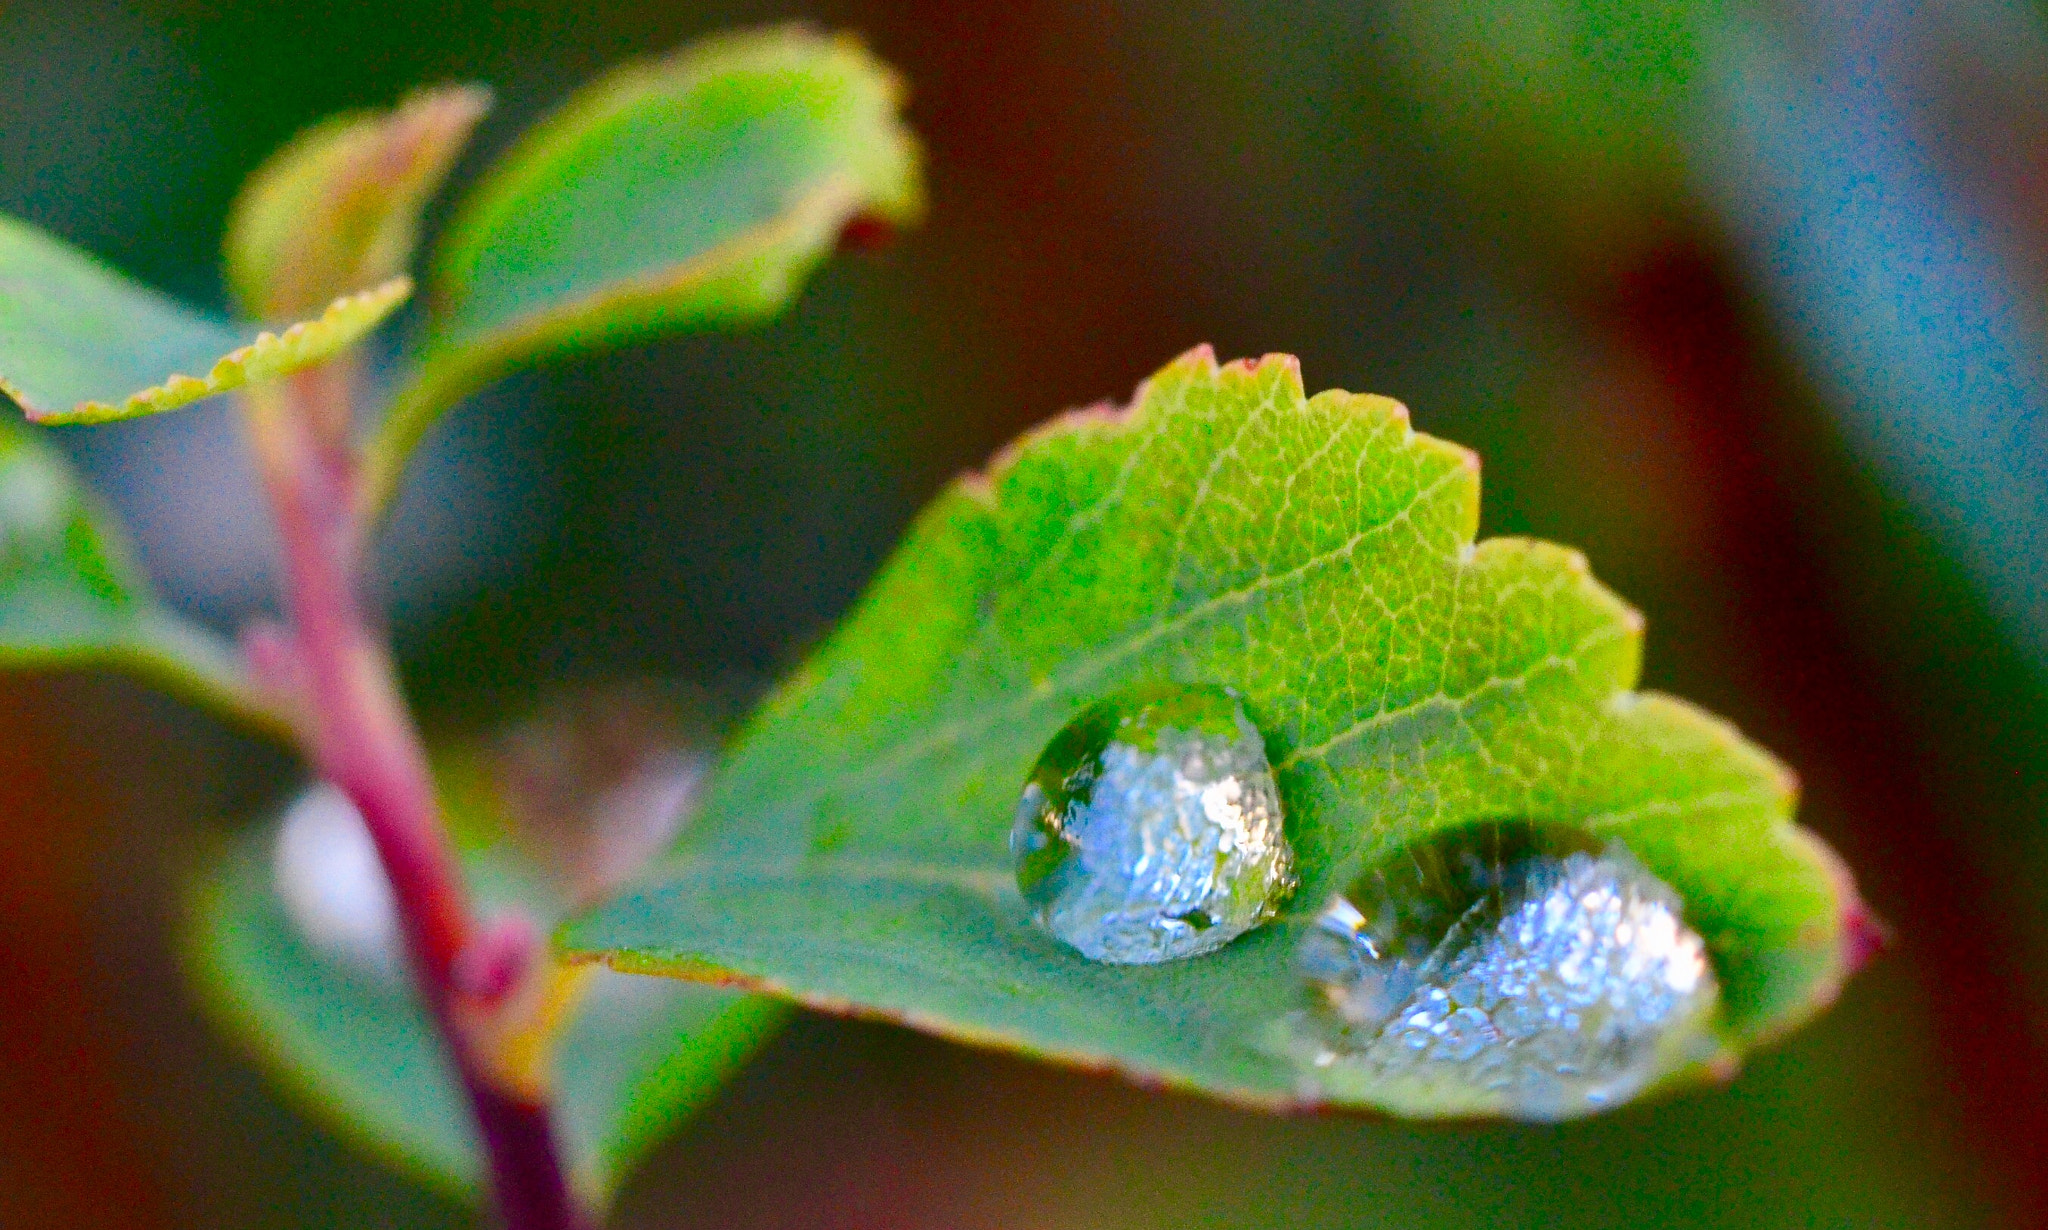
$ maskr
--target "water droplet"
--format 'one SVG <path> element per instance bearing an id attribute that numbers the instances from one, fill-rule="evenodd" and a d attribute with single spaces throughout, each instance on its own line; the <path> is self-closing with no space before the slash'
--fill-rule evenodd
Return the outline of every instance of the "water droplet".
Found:
<path id="1" fill-rule="evenodd" d="M 1154 963 L 1211 952 L 1270 918 L 1295 887 L 1292 851 L 1284 835 L 1281 804 L 1262 738 L 1234 693 L 1222 688 L 1166 685 L 1127 692 L 1089 706 L 1050 741 L 1025 787 L 1009 839 L 1019 887 L 1037 923 L 1087 957 L 1111 963 Z"/>
<path id="2" fill-rule="evenodd" d="M 395 904 L 371 837 L 355 805 L 336 788 L 322 781 L 306 789 L 285 810 L 273 849 L 272 870 L 276 892 L 301 934 L 324 954 L 381 982 L 397 984 L 404 975 Z"/>
<path id="3" fill-rule="evenodd" d="M 1289 1019 L 1289 1049 L 1320 1086 L 1369 1098 L 1399 1112 L 1432 1114 L 1497 1114 L 1543 1120 L 1566 1118 L 1625 1102 L 1661 1075 L 1716 1052 L 1710 1028 L 1719 988 L 1701 938 L 1684 924 L 1678 896 L 1617 844 L 1602 845 L 1568 828 L 1519 822 L 1487 822 L 1439 837 L 1369 871 L 1327 907 L 1303 941 L 1298 959 L 1316 1006 Z"/>

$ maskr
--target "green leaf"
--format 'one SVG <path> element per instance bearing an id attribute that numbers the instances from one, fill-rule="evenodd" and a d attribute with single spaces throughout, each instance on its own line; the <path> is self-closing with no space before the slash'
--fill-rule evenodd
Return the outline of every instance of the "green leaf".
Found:
<path id="1" fill-rule="evenodd" d="M 165 609 L 154 597 L 106 511 L 87 498 L 69 464 L 30 427 L 0 419 L 0 667 L 19 669 L 106 667 L 130 672 L 268 733 L 284 733 L 285 722 L 251 689 L 232 646 Z"/>
<path id="2" fill-rule="evenodd" d="M 332 117 L 299 134 L 269 159 L 248 181 L 231 210 L 224 246 L 227 279 L 245 314 L 262 319 L 284 318 L 314 311 L 335 297 L 383 283 L 405 272 L 417 243 L 421 210 L 438 189 L 490 101 L 489 91 L 479 86 L 452 86 L 422 91 L 389 112 L 357 112 Z"/>
<path id="3" fill-rule="evenodd" d="M 322 938 L 311 936 L 280 895 L 275 826 L 267 826 L 233 846 L 211 867 L 191 901 L 185 947 L 187 964 L 208 1007 L 307 1108 L 368 1151 L 445 1193 L 469 1200 L 480 1196 L 483 1164 L 468 1109 L 430 1022 L 395 966 L 364 960 L 362 937 Z M 606 972 L 607 978 L 584 986 L 554 1051 L 560 1130 L 578 1190 L 601 1207 L 629 1171 L 664 1134 L 705 1101 L 779 1025 L 787 1011 L 775 1002 L 737 992 Z M 548 920 L 562 909 L 539 870 L 502 843 L 464 851 L 465 872 L 485 909 L 520 908 Z"/>
<path id="4" fill-rule="evenodd" d="M 321 785 L 298 797 L 274 825 L 239 842 L 210 871 L 195 896 L 185 950 L 207 1001 L 309 1106 L 377 1153 L 452 1194 L 475 1195 L 482 1167 L 467 1107 L 405 976 L 391 899 L 362 819 L 337 791 Z M 459 852 L 480 919 L 512 911 L 549 926 L 575 902 L 599 899 L 688 820 L 716 734 L 706 697 L 674 685 L 637 680 L 564 688 L 510 728 L 436 752 L 435 764 L 445 824 Z M 555 965 L 519 994 L 522 1014 L 500 1045 L 507 1071 L 556 1090 L 557 1124 L 579 1189 L 596 1207 L 665 1132 L 710 1095 L 787 1014 L 776 1002 L 729 991 L 612 973 L 590 982 L 587 970 Z"/>
<path id="5" fill-rule="evenodd" d="M 1296 363 L 1285 355 L 1219 369 L 1204 347 L 1158 373 L 1127 412 L 1083 411 L 1036 432 L 928 508 L 845 625 L 756 715 L 719 773 L 704 811 L 649 883 L 563 928 L 567 949 L 625 970 L 732 979 L 819 1006 L 892 1017 L 931 1031 L 1262 1105 L 1331 1103 L 1392 1108 L 1382 1089 L 1325 1083 L 1272 1045 L 1274 1023 L 1305 1001 L 1293 954 L 1317 911 L 1366 865 L 1455 824 L 1506 817 L 1568 821 L 1625 845 L 1679 893 L 1718 970 L 1725 1060 L 1803 1020 L 1833 995 L 1847 969 L 1844 922 L 1854 891 L 1826 847 L 1791 823 L 1792 777 L 1727 725 L 1671 697 L 1636 693 L 1642 622 L 1566 548 L 1509 538 L 1476 545 L 1479 471 L 1471 453 L 1413 431 L 1397 402 L 1334 391 L 1305 400 Z M 1126 688 L 1173 681 L 1241 691 L 1275 766 L 1302 885 L 1277 920 L 1208 955 L 1151 967 L 1095 964 L 1058 945 L 1027 920 L 1005 841 L 1022 786 L 1047 741 L 1086 704 Z"/>
<path id="6" fill-rule="evenodd" d="M 52 423 L 101 422 L 171 410 L 254 381 L 273 379 L 327 360 L 366 335 L 409 296 L 411 282 L 403 277 L 333 301 L 317 316 L 273 330 L 204 315 L 120 275 L 84 253 L 17 219 L 0 216 L 0 387 L 31 419 Z"/>
<path id="7" fill-rule="evenodd" d="M 531 131 L 493 168 L 461 209 L 438 253 L 430 283 L 430 336 L 418 366 L 397 396 L 369 457 L 372 489 L 387 497 L 407 456 L 441 411 L 515 366 L 556 353 L 620 344 L 655 334 L 753 322 L 779 311 L 855 215 L 872 215 L 901 225 L 916 218 L 922 203 L 916 144 L 899 119 L 902 90 L 895 75 L 852 40 L 786 26 L 708 39 L 663 60 L 619 68 L 585 89 Z"/>

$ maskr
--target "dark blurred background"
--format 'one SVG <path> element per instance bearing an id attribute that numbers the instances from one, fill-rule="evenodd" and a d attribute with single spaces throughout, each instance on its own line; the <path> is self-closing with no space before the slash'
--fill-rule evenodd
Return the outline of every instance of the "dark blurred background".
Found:
<path id="1" fill-rule="evenodd" d="M 724 26 L 798 15 L 857 30 L 909 76 L 933 185 L 930 223 L 883 252 L 834 262 L 784 321 L 749 335 L 685 340 L 527 375 L 466 406 L 440 433 L 398 518 L 384 571 L 410 683 L 433 727 L 471 730 L 519 707 L 546 678 L 661 671 L 744 696 L 794 660 L 841 613 L 925 498 L 1020 430 L 1066 406 L 1116 396 L 1190 344 L 1300 354 L 1309 384 L 1388 393 L 1485 459 L 1485 529 L 1575 543 L 1650 619 L 1647 681 L 1725 712 L 1801 772 L 1804 820 L 1843 850 L 1898 942 L 1817 1025 L 1757 1058 L 1731 1086 L 1569 1127 L 1426 1128 L 1342 1118 L 1272 1119 L 969 1050 L 883 1027 L 805 1017 L 634 1178 L 618 1219 L 629 1227 L 1916 1227 L 2048 1225 L 2048 845 L 2041 766 L 2048 765 L 2048 296 L 2048 21 L 2028 2 L 1696 4 L 1678 0 L 1103 0 L 1093 5 L 510 3 L 505 0 L 395 0 L 359 7 L 210 0 L 0 1 L 0 204 L 167 288 L 218 304 L 217 234 L 238 179 L 302 124 L 440 78 L 488 81 L 501 99 L 464 171 L 595 70 Z M 199 1019 L 175 972 L 177 893 L 196 852 L 291 787 L 290 762 L 119 680 L 0 679 L 0 1226 L 440 1227 L 468 1217 L 365 1162 L 294 1110 Z M 267 551 L 226 405 L 61 439 L 129 522 L 151 572 L 178 606 L 224 627 L 267 603 Z"/>

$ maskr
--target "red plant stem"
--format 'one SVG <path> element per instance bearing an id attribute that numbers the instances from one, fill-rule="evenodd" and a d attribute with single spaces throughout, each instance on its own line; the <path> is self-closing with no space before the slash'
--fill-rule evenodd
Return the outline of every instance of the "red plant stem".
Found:
<path id="1" fill-rule="evenodd" d="M 288 386 L 252 392 L 249 421 L 283 551 L 285 604 L 302 679 L 305 747 L 319 771 L 358 807 L 387 874 L 419 993 L 436 1023 L 473 1109 L 506 1230 L 579 1230 L 583 1223 L 554 1142 L 549 1106 L 494 1079 L 466 1022 L 458 961 L 478 929 L 440 817 L 425 750 L 400 692 L 388 646 L 367 620 L 359 592 L 364 528 L 357 497 L 356 462 L 344 430 L 352 382 L 347 365 L 339 363 L 294 376 Z"/>

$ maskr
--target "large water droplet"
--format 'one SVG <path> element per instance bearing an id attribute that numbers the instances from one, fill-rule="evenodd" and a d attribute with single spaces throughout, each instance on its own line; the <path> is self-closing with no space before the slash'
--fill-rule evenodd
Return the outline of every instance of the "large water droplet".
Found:
<path id="1" fill-rule="evenodd" d="M 1625 1102 L 1665 1072 L 1712 1057 L 1718 1048 L 1709 1029 L 1719 989 L 1702 940 L 1684 924 L 1677 895 L 1617 844 L 1601 845 L 1569 829 L 1518 822 L 1491 822 L 1454 831 L 1369 871 L 1325 910 L 1301 946 L 1300 963 L 1318 1003 L 1291 1022 L 1294 1054 L 1309 1063 L 1311 1083 L 1367 1096 L 1399 1112 L 1437 1114 L 1497 1114 L 1544 1120 L 1573 1117 Z"/>
<path id="2" fill-rule="evenodd" d="M 1280 800 L 1262 738 L 1234 693 L 1221 688 L 1166 685 L 1130 691 L 1089 706 L 1050 741 L 1026 785 L 1009 838 L 1020 889 L 1038 924 L 1087 957 L 1111 963 L 1156 963 L 1215 950 L 1271 917 L 1295 886 L 1292 851 L 1284 835 Z"/>

